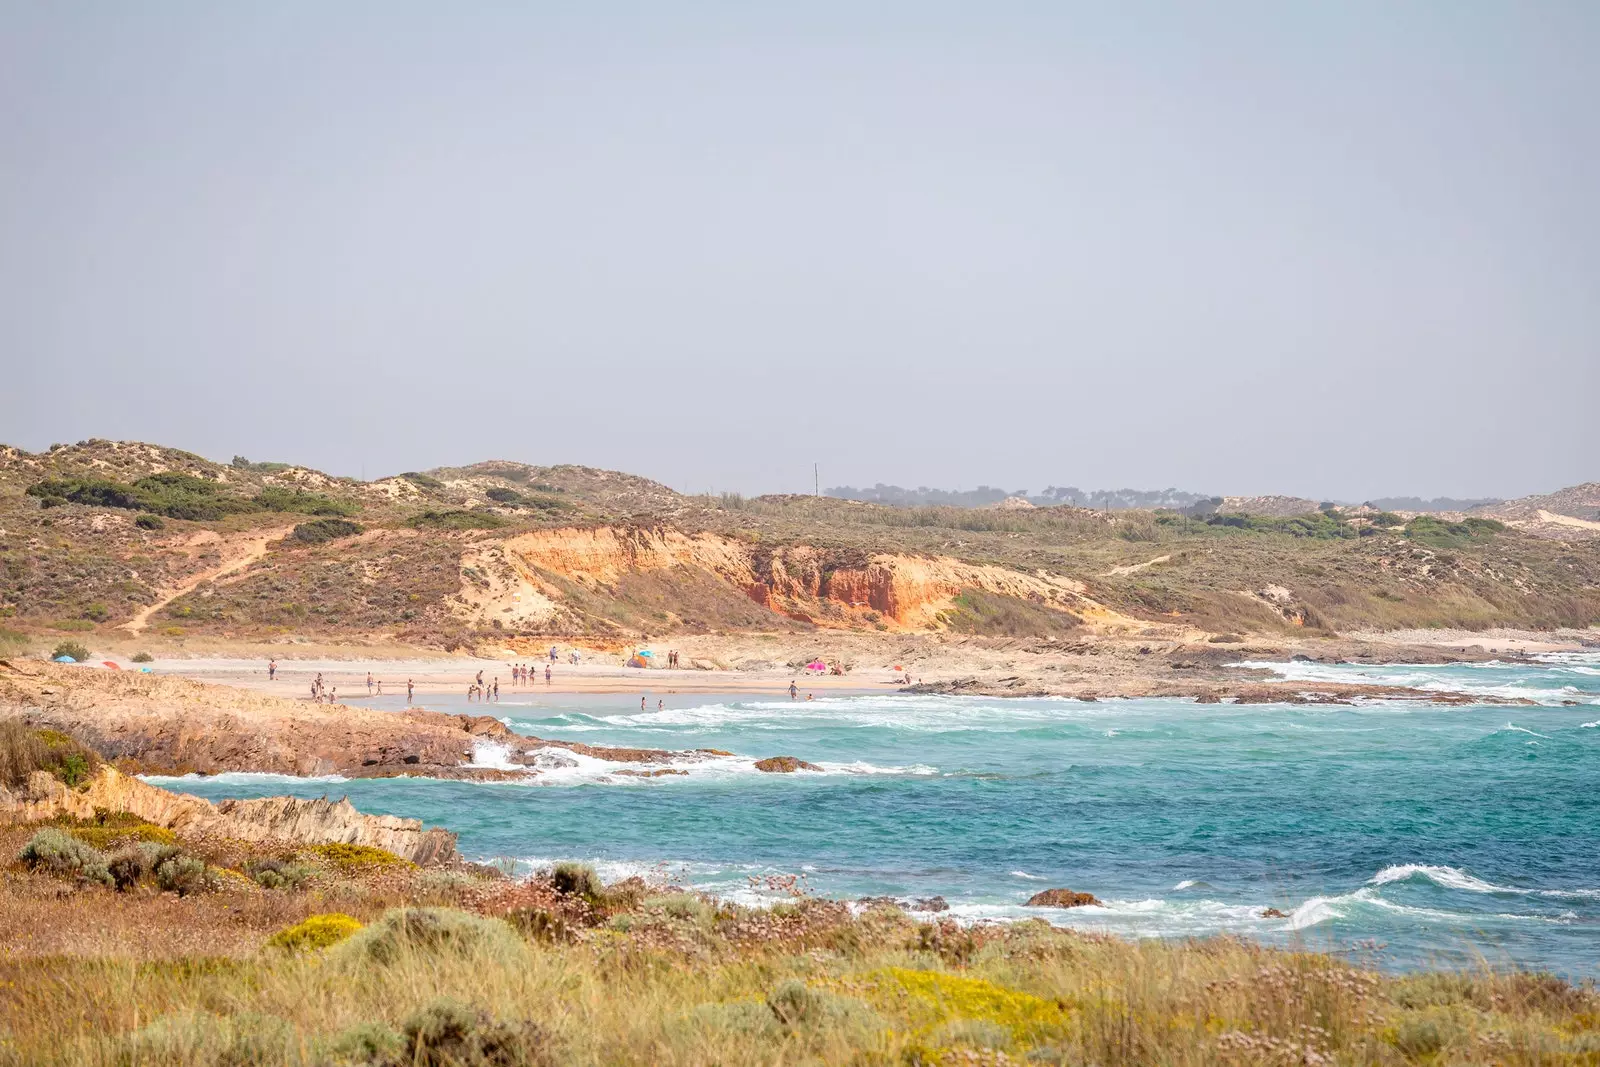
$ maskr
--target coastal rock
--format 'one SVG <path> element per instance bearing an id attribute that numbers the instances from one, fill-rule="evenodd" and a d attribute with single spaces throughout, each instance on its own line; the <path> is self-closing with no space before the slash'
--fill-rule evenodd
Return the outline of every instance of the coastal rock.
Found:
<path id="1" fill-rule="evenodd" d="M 757 761 L 754 765 L 758 771 L 770 773 L 792 773 L 799 770 L 822 771 L 821 767 L 791 756 L 776 756 Z"/>
<path id="2" fill-rule="evenodd" d="M 1261 912 L 1261 918 L 1286 918 L 1290 917 L 1286 913 L 1275 907 L 1268 907 Z"/>
<path id="3" fill-rule="evenodd" d="M 949 907 L 948 903 L 942 895 L 914 901 L 911 907 L 913 911 L 934 913 L 948 911 Z"/>
<path id="4" fill-rule="evenodd" d="M 1103 904 L 1090 893 L 1079 892 L 1064 888 L 1053 888 L 1041 891 L 1028 899 L 1025 906 L 1034 907 L 1049 907 L 1068 908 Z"/>
<path id="5" fill-rule="evenodd" d="M 87 819 L 99 812 L 125 812 L 185 835 L 211 834 L 250 841 L 282 840 L 305 844 L 348 843 L 381 848 L 422 865 L 450 862 L 456 855 L 456 834 L 441 829 L 423 830 L 420 820 L 362 814 L 345 799 L 274 797 L 246 800 L 227 799 L 215 804 L 200 798 L 155 787 L 106 766 L 81 789 L 69 789 L 47 772 L 35 771 L 19 791 L 0 788 L 0 822 L 30 822 L 66 815 Z"/>

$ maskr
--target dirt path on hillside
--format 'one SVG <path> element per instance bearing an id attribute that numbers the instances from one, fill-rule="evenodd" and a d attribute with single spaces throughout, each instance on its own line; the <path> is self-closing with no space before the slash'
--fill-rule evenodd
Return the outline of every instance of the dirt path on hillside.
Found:
<path id="1" fill-rule="evenodd" d="M 221 550 L 223 559 L 216 565 L 191 575 L 176 585 L 161 590 L 157 601 L 140 609 L 130 620 L 117 627 L 136 635 L 143 632 L 152 616 L 170 603 L 208 581 L 215 581 L 241 571 L 265 556 L 268 543 L 284 537 L 294 529 L 290 526 L 256 532 L 223 542 Z"/>

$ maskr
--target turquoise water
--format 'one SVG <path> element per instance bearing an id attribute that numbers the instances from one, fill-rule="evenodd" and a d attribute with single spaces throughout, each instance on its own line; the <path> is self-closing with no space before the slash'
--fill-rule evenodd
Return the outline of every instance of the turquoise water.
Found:
<path id="1" fill-rule="evenodd" d="M 459 831 L 462 851 L 475 858 L 510 857 L 534 867 L 562 857 L 592 860 L 608 878 L 650 870 L 736 900 L 771 898 L 764 876 L 798 874 L 822 896 L 944 896 L 962 919 L 1039 915 L 1064 925 L 1134 936 L 1236 935 L 1360 954 L 1399 968 L 1487 961 L 1600 976 L 1600 655 L 1529 665 L 1357 668 L 1294 663 L 1277 669 L 1308 680 L 1374 674 L 1542 700 L 1541 707 L 1202 705 L 1176 700 L 1014 700 L 873 694 L 800 701 L 666 694 L 666 710 L 640 712 L 636 696 L 587 697 L 508 693 L 495 710 L 519 732 L 599 744 L 731 750 L 739 759 L 707 759 L 683 778 L 618 779 L 610 766 L 546 750 L 549 769 L 538 785 L 402 780 L 302 780 L 250 774 L 160 781 L 207 797 L 346 794 L 363 810 L 411 816 Z M 1030 894 L 1050 885 L 1091 891 L 1105 907 L 1035 911 L 1021 906 Z M 749 760 L 781 753 L 822 764 L 824 774 L 760 775 Z M 459 699 L 429 698 L 429 707 L 466 711 Z M 494 763 L 504 755 L 482 745 L 478 761 Z M 1262 918 L 1269 906 L 1289 917 Z"/>

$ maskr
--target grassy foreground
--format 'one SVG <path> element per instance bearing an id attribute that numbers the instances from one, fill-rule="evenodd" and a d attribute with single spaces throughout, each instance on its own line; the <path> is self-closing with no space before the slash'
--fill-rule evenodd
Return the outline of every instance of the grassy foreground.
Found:
<path id="1" fill-rule="evenodd" d="M 35 826 L 0 832 L 5 857 L 23 856 L 0 873 L 0 1063 L 55 1064 L 797 1064 L 1600 1064 L 1600 994 L 1553 978 L 1526 974 L 1381 975 L 1324 955 L 1275 951 L 1237 940 L 1132 943 L 1059 931 L 1042 922 L 971 927 L 916 921 L 892 905 L 855 913 L 842 903 L 798 897 L 767 910 L 745 909 L 631 880 L 603 888 L 588 869 L 569 865 L 521 882 L 490 869 L 420 870 L 384 853 L 345 847 L 265 850 L 237 842 L 173 841 L 123 820 L 110 825 L 62 824 L 47 828 L 43 850 Z M 104 882 L 89 851 L 62 867 L 63 834 L 106 857 L 156 845 L 178 849 L 204 872 L 167 890 L 156 876 Z"/>

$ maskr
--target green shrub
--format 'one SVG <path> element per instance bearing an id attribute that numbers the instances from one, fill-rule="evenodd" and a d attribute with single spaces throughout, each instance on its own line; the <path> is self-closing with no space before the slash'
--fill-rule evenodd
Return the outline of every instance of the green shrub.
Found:
<path id="1" fill-rule="evenodd" d="M 194 857 L 178 854 L 167 857 L 154 867 L 155 882 L 163 891 L 174 892 L 181 896 L 185 896 L 204 888 L 206 869 L 204 862 Z"/>
<path id="2" fill-rule="evenodd" d="M 443 490 L 446 486 L 440 480 L 418 472 L 405 472 L 399 476 L 422 488 L 432 490 Z"/>
<path id="3" fill-rule="evenodd" d="M 490 487 L 486 492 L 486 496 L 496 501 L 504 503 L 512 503 L 519 502 L 523 496 L 517 491 L 506 487 Z"/>
<path id="4" fill-rule="evenodd" d="M 811 988 L 799 979 L 787 979 L 776 985 L 766 998 L 766 1004 L 779 1025 L 789 1031 L 844 1029 L 859 1033 L 884 1028 L 883 1020 L 864 1003 L 858 1000 Z"/>
<path id="5" fill-rule="evenodd" d="M 1497 534 L 1505 531 L 1506 527 L 1498 521 L 1478 518 L 1467 518 L 1460 522 L 1448 522 L 1429 515 L 1419 515 L 1405 525 L 1404 536 L 1434 548 L 1461 548 L 1488 542 Z"/>
<path id="6" fill-rule="evenodd" d="M 307 543 L 320 543 L 361 534 L 365 528 L 356 522 L 341 518 L 326 518 L 298 524 L 290 535 L 295 540 Z"/>
<path id="7" fill-rule="evenodd" d="M 60 631 L 75 632 L 89 632 L 94 630 L 95 624 L 89 620 L 81 619 L 65 619 L 52 622 L 52 628 Z"/>
<path id="8" fill-rule="evenodd" d="M 530 1022 L 509 1024 L 497 1021 L 485 1012 L 477 1011 L 453 1001 L 441 999 L 416 1012 L 404 1023 L 401 1056 L 390 1063 L 434 1067 L 531 1067 L 554 1062 L 550 1038 L 540 1026 Z"/>
<path id="9" fill-rule="evenodd" d="M 283 513 L 293 513 L 324 516 L 350 516 L 361 510 L 357 502 L 337 500 L 323 494 L 277 486 L 263 487 L 254 499 L 254 503 L 264 510 Z"/>
<path id="10" fill-rule="evenodd" d="M 116 888 L 121 892 L 133 887 L 156 872 L 164 863 L 179 856 L 180 850 L 174 845 L 157 841 L 134 841 L 124 845 L 109 855 L 107 859 L 107 866 Z"/>
<path id="11" fill-rule="evenodd" d="M 57 644 L 51 655 L 52 659 L 63 656 L 68 656 L 80 663 L 88 661 L 91 654 L 90 650 L 80 642 L 72 641 L 63 641 Z"/>
<path id="12" fill-rule="evenodd" d="M 597 899 L 604 894 L 603 884 L 592 866 L 576 862 L 568 861 L 554 865 L 549 879 L 552 885 L 559 893 L 593 899 Z"/>
<path id="13" fill-rule="evenodd" d="M 114 882 L 104 856 L 100 851 L 57 828 L 47 827 L 35 832 L 19 853 L 17 858 L 29 867 L 55 876 L 111 886 Z"/>
<path id="14" fill-rule="evenodd" d="M 1283 534 L 1298 538 L 1329 540 L 1358 537 L 1358 531 L 1339 516 L 1327 513 L 1316 513 L 1287 517 L 1253 515 L 1238 513 L 1219 513 L 1207 515 L 1202 521 L 1206 526 L 1238 529 L 1260 533 Z"/>
<path id="15" fill-rule="evenodd" d="M 131 658 L 131 662 L 141 664 L 150 663 L 154 661 L 153 655 L 146 651 L 138 651 Z"/>
<path id="16" fill-rule="evenodd" d="M 355 935 L 340 949 L 341 957 L 351 962 L 368 961 L 388 965 L 408 956 L 448 954 L 461 956 L 483 954 L 520 959 L 526 951 L 524 942 L 506 922 L 447 908 L 402 908 L 391 910 Z"/>
<path id="17" fill-rule="evenodd" d="M 362 929 L 364 925 L 351 916 L 341 913 L 326 913 L 311 916 L 299 923 L 283 929 L 272 935 L 267 944 L 272 947 L 292 951 L 320 950 L 344 941 Z"/>
<path id="18" fill-rule="evenodd" d="M 110 612 L 106 605 L 100 602 L 93 602 L 86 607 L 83 612 L 84 618 L 96 623 L 103 622 L 110 618 Z"/>
<path id="19" fill-rule="evenodd" d="M 407 1041 L 401 1034 L 385 1023 L 363 1023 L 342 1032 L 330 1044 L 328 1050 L 335 1064 L 350 1064 L 354 1067 L 375 1067 L 406 1063 Z"/>
<path id="20" fill-rule="evenodd" d="M 429 510 L 412 517 L 407 524 L 415 528 L 430 528 L 451 530 L 494 529 L 507 525 L 507 520 L 490 512 L 484 512 L 457 510 L 439 511 Z"/>
<path id="21" fill-rule="evenodd" d="M 68 502 L 95 507 L 106 507 L 140 511 L 172 518 L 209 521 L 231 514 L 259 510 L 253 501 L 225 494 L 221 483 L 179 472 L 164 472 L 140 478 L 131 485 L 104 479 L 49 479 L 27 487 L 26 493 L 40 498 L 45 507 Z"/>
<path id="22" fill-rule="evenodd" d="M 274 859 L 263 859 L 254 861 L 247 865 L 246 872 L 252 880 L 266 889 L 296 888 L 308 878 L 311 872 L 307 867 Z"/>
<path id="23" fill-rule="evenodd" d="M 157 515 L 146 513 L 137 516 L 134 520 L 134 525 L 139 528 L 149 530 L 160 530 L 165 528 L 165 521 Z"/>
<path id="24" fill-rule="evenodd" d="M 240 455 L 234 455 L 230 465 L 237 469 L 246 470 L 258 473 L 273 474 L 289 469 L 292 465 L 284 462 L 252 462 Z"/>

